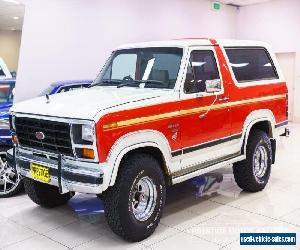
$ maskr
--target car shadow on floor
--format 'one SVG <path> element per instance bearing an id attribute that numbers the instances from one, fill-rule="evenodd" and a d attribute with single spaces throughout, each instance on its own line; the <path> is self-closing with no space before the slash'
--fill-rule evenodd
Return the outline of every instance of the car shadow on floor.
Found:
<path id="1" fill-rule="evenodd" d="M 199 210 L 194 215 L 195 217 L 203 215 L 200 212 L 206 213 L 210 209 L 214 209 L 223 205 L 208 200 L 215 197 L 221 194 L 232 198 L 233 199 L 238 199 L 238 196 L 241 191 L 237 187 L 231 170 L 227 168 L 196 177 L 192 179 L 167 188 L 165 212 L 164 211 L 163 218 L 181 210 L 189 210 L 192 206 L 199 205 Z M 102 200 L 95 195 L 77 194 L 68 202 L 68 204 L 78 218 L 87 222 L 95 223 L 98 221 L 103 221 L 104 215 L 104 204 Z M 234 191 L 230 190 L 234 187 Z M 210 203 L 214 203 L 212 207 Z M 201 206 L 203 210 L 201 211 Z"/>

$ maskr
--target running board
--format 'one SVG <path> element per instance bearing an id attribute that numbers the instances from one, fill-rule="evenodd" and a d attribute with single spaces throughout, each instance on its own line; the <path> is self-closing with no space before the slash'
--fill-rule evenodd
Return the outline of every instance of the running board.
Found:
<path id="1" fill-rule="evenodd" d="M 174 174 L 172 177 L 172 184 L 176 184 L 187 180 L 197 176 L 202 175 L 207 173 L 224 167 L 228 167 L 232 164 L 239 161 L 246 159 L 246 156 L 244 155 L 239 155 L 239 156 L 211 165 L 203 168 L 202 165 L 203 164 L 196 166 L 199 168 L 196 170 L 191 172 L 191 171 L 188 170 L 191 168 L 188 168 L 178 171 L 175 176 Z M 178 174 L 181 172 L 183 173 L 189 171 L 188 173 L 180 175 Z"/>

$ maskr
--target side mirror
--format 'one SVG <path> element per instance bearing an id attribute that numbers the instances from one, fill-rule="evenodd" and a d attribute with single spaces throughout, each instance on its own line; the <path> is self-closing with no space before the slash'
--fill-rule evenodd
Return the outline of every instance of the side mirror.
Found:
<path id="1" fill-rule="evenodd" d="M 213 80 L 206 80 L 205 84 L 206 86 L 206 91 L 207 93 L 211 93 L 220 92 L 221 90 L 221 80 L 219 79 L 215 79 Z"/>

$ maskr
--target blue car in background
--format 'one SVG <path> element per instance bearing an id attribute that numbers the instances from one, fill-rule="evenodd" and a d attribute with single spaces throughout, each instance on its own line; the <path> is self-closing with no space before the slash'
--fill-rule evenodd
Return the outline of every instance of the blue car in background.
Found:
<path id="1" fill-rule="evenodd" d="M 65 81 L 60 81 L 50 84 L 50 86 L 43 91 L 42 92 L 40 95 L 41 96 L 48 94 L 49 95 L 66 92 L 82 88 L 86 88 L 90 86 L 93 82 L 93 80 L 63 80 Z"/>
<path id="2" fill-rule="evenodd" d="M 11 135 L 9 128 L 9 109 L 11 108 L 13 100 L 13 94 L 15 86 L 15 79 L 6 79 L 4 80 L 0 80 L 0 152 L 5 151 L 12 146 Z"/>
<path id="3" fill-rule="evenodd" d="M 9 168 L 5 162 L 6 160 L 6 153 L 8 149 L 12 148 L 13 144 L 11 139 L 11 135 L 9 123 L 9 110 L 12 106 L 16 79 L 4 79 L 0 81 L 0 157 L 0 198 L 9 197 L 19 192 L 23 188 L 23 184 L 19 177 L 13 169 Z M 93 82 L 92 80 L 70 80 L 66 81 L 61 81 L 53 83 L 38 96 L 48 95 L 52 95 L 57 93 L 61 93 L 83 88 L 89 87 Z"/>

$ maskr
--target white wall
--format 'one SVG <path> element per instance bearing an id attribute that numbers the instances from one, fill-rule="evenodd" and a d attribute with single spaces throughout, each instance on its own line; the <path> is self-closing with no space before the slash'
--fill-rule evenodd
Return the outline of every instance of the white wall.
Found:
<path id="1" fill-rule="evenodd" d="M 19 52 L 21 40 L 21 32 L 19 31 L 1 31 L 0 29 L 0 57 L 2 57 L 7 65 L 10 71 L 17 71 L 18 66 Z"/>
<path id="2" fill-rule="evenodd" d="M 276 53 L 285 52 L 296 52 L 295 76 L 294 103 L 294 121 L 300 122 L 300 45 L 300 0 L 276 0 L 269 2 L 240 8 L 237 21 L 237 38 L 242 39 L 261 40 L 270 43 Z"/>
<path id="3" fill-rule="evenodd" d="M 27 99 L 37 94 L 50 83 L 57 80 L 66 79 L 94 78 L 113 48 L 123 43 L 189 37 L 214 37 L 235 38 L 237 12 L 235 7 L 223 6 L 221 11 L 212 11 L 210 1 L 206 0 L 91 0 L 53 0 L 49 1 L 43 0 L 26 0 L 26 7 L 16 93 L 16 101 Z"/>

